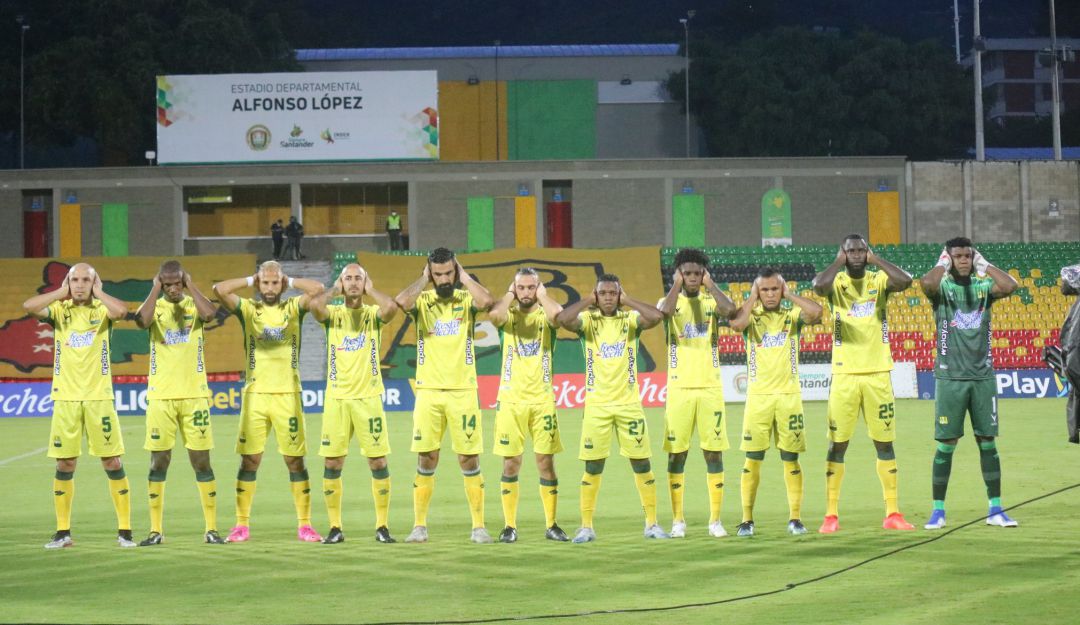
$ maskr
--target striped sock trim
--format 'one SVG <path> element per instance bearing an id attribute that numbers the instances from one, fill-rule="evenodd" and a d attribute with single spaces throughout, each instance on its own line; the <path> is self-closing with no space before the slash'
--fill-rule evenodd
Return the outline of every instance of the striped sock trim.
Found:
<path id="1" fill-rule="evenodd" d="M 149 470 L 148 481 L 153 482 L 162 482 L 166 481 L 167 471 L 163 470 Z"/>
<path id="2" fill-rule="evenodd" d="M 237 476 L 237 480 L 242 481 L 256 481 L 257 471 L 249 471 L 239 470 Z"/>
<path id="3" fill-rule="evenodd" d="M 69 472 L 55 471 L 55 479 L 62 481 L 67 481 L 73 479 L 74 472 Z"/>
<path id="4" fill-rule="evenodd" d="M 210 471 L 200 472 L 196 472 L 195 476 L 197 482 L 211 482 L 215 480 L 215 475 L 212 470 Z"/>
<path id="5" fill-rule="evenodd" d="M 120 480 L 126 478 L 126 473 L 123 467 L 117 470 L 106 470 L 106 474 L 110 480 Z"/>
<path id="6" fill-rule="evenodd" d="M 297 472 L 289 472 L 289 478 L 290 482 L 301 482 L 309 480 L 309 475 L 307 469 Z"/>

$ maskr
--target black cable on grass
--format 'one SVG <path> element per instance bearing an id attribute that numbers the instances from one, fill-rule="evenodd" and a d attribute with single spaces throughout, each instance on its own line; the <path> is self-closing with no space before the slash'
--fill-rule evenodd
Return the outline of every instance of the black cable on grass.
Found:
<path id="1" fill-rule="evenodd" d="M 357 625 L 464 625 L 574 618 L 620 614 L 660 612 L 715 606 L 744 601 L 778 594 L 840 575 L 879 560 L 938 541 L 960 530 L 985 521 L 984 515 L 958 526 L 937 533 L 932 537 L 897 548 L 816 577 L 787 584 L 781 588 L 712 601 L 646 608 L 627 608 L 585 611 L 581 612 L 482 618 L 478 619 L 408 621 L 387 621 L 368 622 Z M 1080 482 L 1032 498 L 1013 505 L 1003 510 L 1009 511 L 1080 487 Z"/>

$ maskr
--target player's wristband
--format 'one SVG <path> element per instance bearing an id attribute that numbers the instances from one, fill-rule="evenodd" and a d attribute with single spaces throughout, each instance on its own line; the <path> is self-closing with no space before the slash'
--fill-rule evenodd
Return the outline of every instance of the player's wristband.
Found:
<path id="1" fill-rule="evenodd" d="M 287 282 L 288 286 L 290 289 L 294 287 L 294 279 L 290 277 Z"/>
<path id="2" fill-rule="evenodd" d="M 250 276 L 249 275 L 246 279 L 246 283 L 248 287 L 252 287 L 254 284 L 254 277 Z"/>

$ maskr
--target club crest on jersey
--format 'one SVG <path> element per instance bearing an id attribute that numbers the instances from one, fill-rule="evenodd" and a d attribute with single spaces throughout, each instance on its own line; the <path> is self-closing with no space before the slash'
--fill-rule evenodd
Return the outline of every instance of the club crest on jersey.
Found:
<path id="1" fill-rule="evenodd" d="M 524 357 L 532 357 L 537 356 L 540 352 L 540 339 L 534 341 L 525 343 L 520 343 L 516 345 L 516 351 L 519 356 Z"/>
<path id="2" fill-rule="evenodd" d="M 680 338 L 689 339 L 703 338 L 708 336 L 709 332 L 709 323 L 689 323 L 689 322 L 684 325 L 683 332 Z"/>
<path id="3" fill-rule="evenodd" d="M 260 338 L 265 341 L 276 341 L 281 342 L 285 341 L 286 327 L 272 327 L 268 326 L 263 329 Z"/>
<path id="4" fill-rule="evenodd" d="M 449 321 L 445 321 L 435 320 L 434 326 L 431 332 L 432 336 L 455 336 L 460 333 L 461 319 L 453 319 Z"/>
<path id="5" fill-rule="evenodd" d="M 980 308 L 967 313 L 957 310 L 954 314 L 954 316 L 949 325 L 958 329 L 965 330 L 979 329 L 982 323 L 982 318 L 983 310 L 981 306 Z"/>
<path id="6" fill-rule="evenodd" d="M 344 336 L 341 343 L 337 348 L 339 351 L 354 352 L 363 349 L 366 341 L 366 333 L 361 333 L 354 337 Z"/>
<path id="7" fill-rule="evenodd" d="M 608 343 L 604 342 L 600 344 L 598 354 L 602 359 L 619 358 L 624 355 L 626 348 L 626 341 L 621 341 L 616 343 Z"/>
<path id="8" fill-rule="evenodd" d="M 849 311 L 849 316 L 859 318 L 868 317 L 874 314 L 876 306 L 876 300 L 873 300 L 861 303 L 857 302 L 853 303 Z"/>
<path id="9" fill-rule="evenodd" d="M 759 344 L 761 348 L 780 347 L 786 343 L 788 336 L 788 331 L 780 331 L 775 333 L 764 333 Z"/>
<path id="10" fill-rule="evenodd" d="M 94 330 L 90 330 L 83 332 L 71 332 L 65 345 L 72 348 L 83 348 L 91 346 L 94 340 L 96 333 Z"/>
<path id="11" fill-rule="evenodd" d="M 182 328 L 184 329 L 166 330 L 164 334 L 163 341 L 164 345 L 172 345 L 185 344 L 188 342 L 190 335 L 190 328 Z"/>

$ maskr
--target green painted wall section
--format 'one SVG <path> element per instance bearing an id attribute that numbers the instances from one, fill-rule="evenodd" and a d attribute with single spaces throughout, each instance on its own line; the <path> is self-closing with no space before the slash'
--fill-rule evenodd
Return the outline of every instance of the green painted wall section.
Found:
<path id="1" fill-rule="evenodd" d="M 485 251 L 494 249 L 494 199 L 490 197 L 472 197 L 467 199 L 467 248 L 471 251 Z"/>
<path id="2" fill-rule="evenodd" d="M 681 194 L 673 196 L 673 216 L 672 245 L 676 247 L 703 247 L 705 243 L 705 225 L 704 194 Z"/>
<path id="3" fill-rule="evenodd" d="M 128 208 L 128 204 L 102 204 L 102 256 L 129 256 Z"/>
<path id="4" fill-rule="evenodd" d="M 507 125 L 509 160 L 590 159 L 596 156 L 596 124 L 597 84 L 591 80 L 563 80 L 559 81 L 512 81 L 507 84 Z"/>

